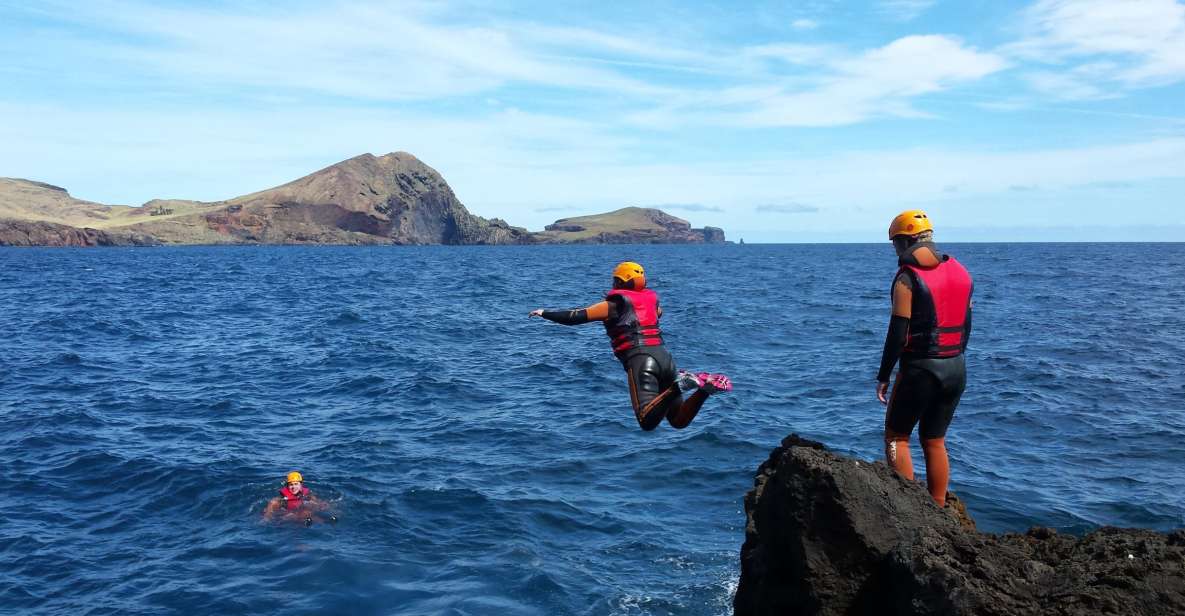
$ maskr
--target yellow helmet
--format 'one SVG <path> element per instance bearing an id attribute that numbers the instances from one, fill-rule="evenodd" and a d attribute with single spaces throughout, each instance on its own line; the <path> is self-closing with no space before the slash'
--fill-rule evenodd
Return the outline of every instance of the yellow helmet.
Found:
<path id="1" fill-rule="evenodd" d="M 914 236 L 926 231 L 932 231 L 933 227 L 926 213 L 921 210 L 907 210 L 894 218 L 889 228 L 889 239 L 891 240 L 896 237 L 901 236 Z"/>
<path id="2" fill-rule="evenodd" d="M 635 290 L 641 290 L 645 285 L 645 276 L 644 269 L 639 263 L 628 261 L 617 264 L 613 271 L 614 287 L 627 288 Z"/>
<path id="3" fill-rule="evenodd" d="M 288 473 L 286 479 L 287 483 L 299 482 L 303 482 L 303 478 L 300 472 L 296 471 L 291 471 L 293 472 Z"/>

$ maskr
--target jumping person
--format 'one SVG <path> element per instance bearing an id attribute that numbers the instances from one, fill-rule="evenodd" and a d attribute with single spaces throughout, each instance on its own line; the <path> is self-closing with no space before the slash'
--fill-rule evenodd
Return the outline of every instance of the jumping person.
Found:
<path id="1" fill-rule="evenodd" d="M 887 462 L 901 475 L 912 480 L 914 476 L 909 447 L 910 435 L 917 425 L 925 461 L 927 486 L 931 496 L 940 507 L 944 506 L 949 479 L 949 462 L 945 444 L 945 435 L 966 384 L 965 351 L 971 330 L 973 281 L 967 270 L 952 256 L 942 253 L 933 243 L 933 226 L 922 210 L 909 210 L 893 218 L 888 233 L 898 256 L 899 268 L 892 285 L 892 312 L 876 386 L 877 399 L 887 406 L 884 433 Z M 887 398 L 890 376 L 899 358 L 900 364 L 891 397 Z"/>
<path id="2" fill-rule="evenodd" d="M 722 374 L 692 373 L 677 370 L 673 358 L 664 345 L 659 323 L 662 312 L 657 294 L 647 287 L 643 267 L 636 262 L 622 262 L 614 269 L 612 287 L 605 300 L 582 309 L 560 310 L 533 310 L 528 315 L 567 325 L 576 325 L 597 321 L 603 322 L 615 355 L 627 373 L 631 401 L 637 421 L 643 430 L 653 430 L 665 419 L 674 428 L 681 429 L 690 424 L 709 395 L 732 390 L 730 379 Z M 696 389 L 685 401 L 682 390 Z"/>

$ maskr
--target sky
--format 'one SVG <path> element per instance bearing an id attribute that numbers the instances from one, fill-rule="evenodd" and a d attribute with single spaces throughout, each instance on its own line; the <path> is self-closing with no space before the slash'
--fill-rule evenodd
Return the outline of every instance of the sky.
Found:
<path id="1" fill-rule="evenodd" d="M 491 1 L 391 2 L 126 1 L 50 2 L 0 0 L 0 176 L 32 179 L 66 187 L 76 198 L 135 206 L 154 198 L 224 199 L 272 187 L 362 153 L 410 152 L 440 172 L 470 211 L 536 230 L 559 218 L 634 206 L 655 207 L 747 242 L 884 241 L 890 218 L 904 209 L 926 209 L 941 241 L 1013 241 L 1185 240 L 1185 0 L 919 0 L 588 3 Z"/>

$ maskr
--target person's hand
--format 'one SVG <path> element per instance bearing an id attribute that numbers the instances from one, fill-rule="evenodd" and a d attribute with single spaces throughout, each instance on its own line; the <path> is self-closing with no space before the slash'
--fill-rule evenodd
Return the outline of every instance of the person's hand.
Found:
<path id="1" fill-rule="evenodd" d="M 543 309 L 537 309 L 532 311 L 527 315 L 530 317 L 541 317 L 543 313 Z"/>
<path id="2" fill-rule="evenodd" d="M 889 382 L 878 382 L 876 386 L 876 390 L 877 398 L 883 405 L 887 405 L 888 402 L 887 395 L 889 387 Z"/>

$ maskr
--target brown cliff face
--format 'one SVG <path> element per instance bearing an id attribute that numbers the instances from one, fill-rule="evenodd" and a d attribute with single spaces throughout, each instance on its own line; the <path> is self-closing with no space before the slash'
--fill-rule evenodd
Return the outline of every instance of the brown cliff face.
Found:
<path id="1" fill-rule="evenodd" d="M 377 156 L 366 154 L 338 163 L 285 185 L 222 202 L 212 211 L 199 213 L 176 220 L 148 221 L 137 225 L 139 229 L 175 243 L 211 242 L 288 244 L 299 243 L 370 244 L 522 244 L 530 234 L 525 230 L 470 214 L 437 172 L 406 152 Z"/>
<path id="2" fill-rule="evenodd" d="M 166 244 L 477 244 L 594 243 L 723 243 L 723 231 L 716 228 L 692 229 L 688 222 L 655 209 L 627 208 L 604 214 L 566 219 L 535 234 L 496 218 L 489 220 L 469 213 L 438 172 L 408 153 L 398 152 L 380 156 L 365 154 L 343 161 L 281 186 L 223 201 L 207 203 L 187 200 L 152 200 L 140 207 L 111 206 L 74 199 L 62 188 L 26 180 L 0 178 L 0 219 L 55 224 L 80 230 L 72 235 L 61 229 L 51 233 L 42 228 L 10 229 L 0 242 L 24 245 L 43 241 L 50 244 L 95 245 L 153 240 Z"/>
<path id="3" fill-rule="evenodd" d="M 39 221 L 0 220 L 0 246 L 92 247 L 97 246 L 153 246 L 161 243 L 153 237 L 138 233 L 120 232 L 111 232 L 90 228 L 80 228 L 61 224 Z"/>

